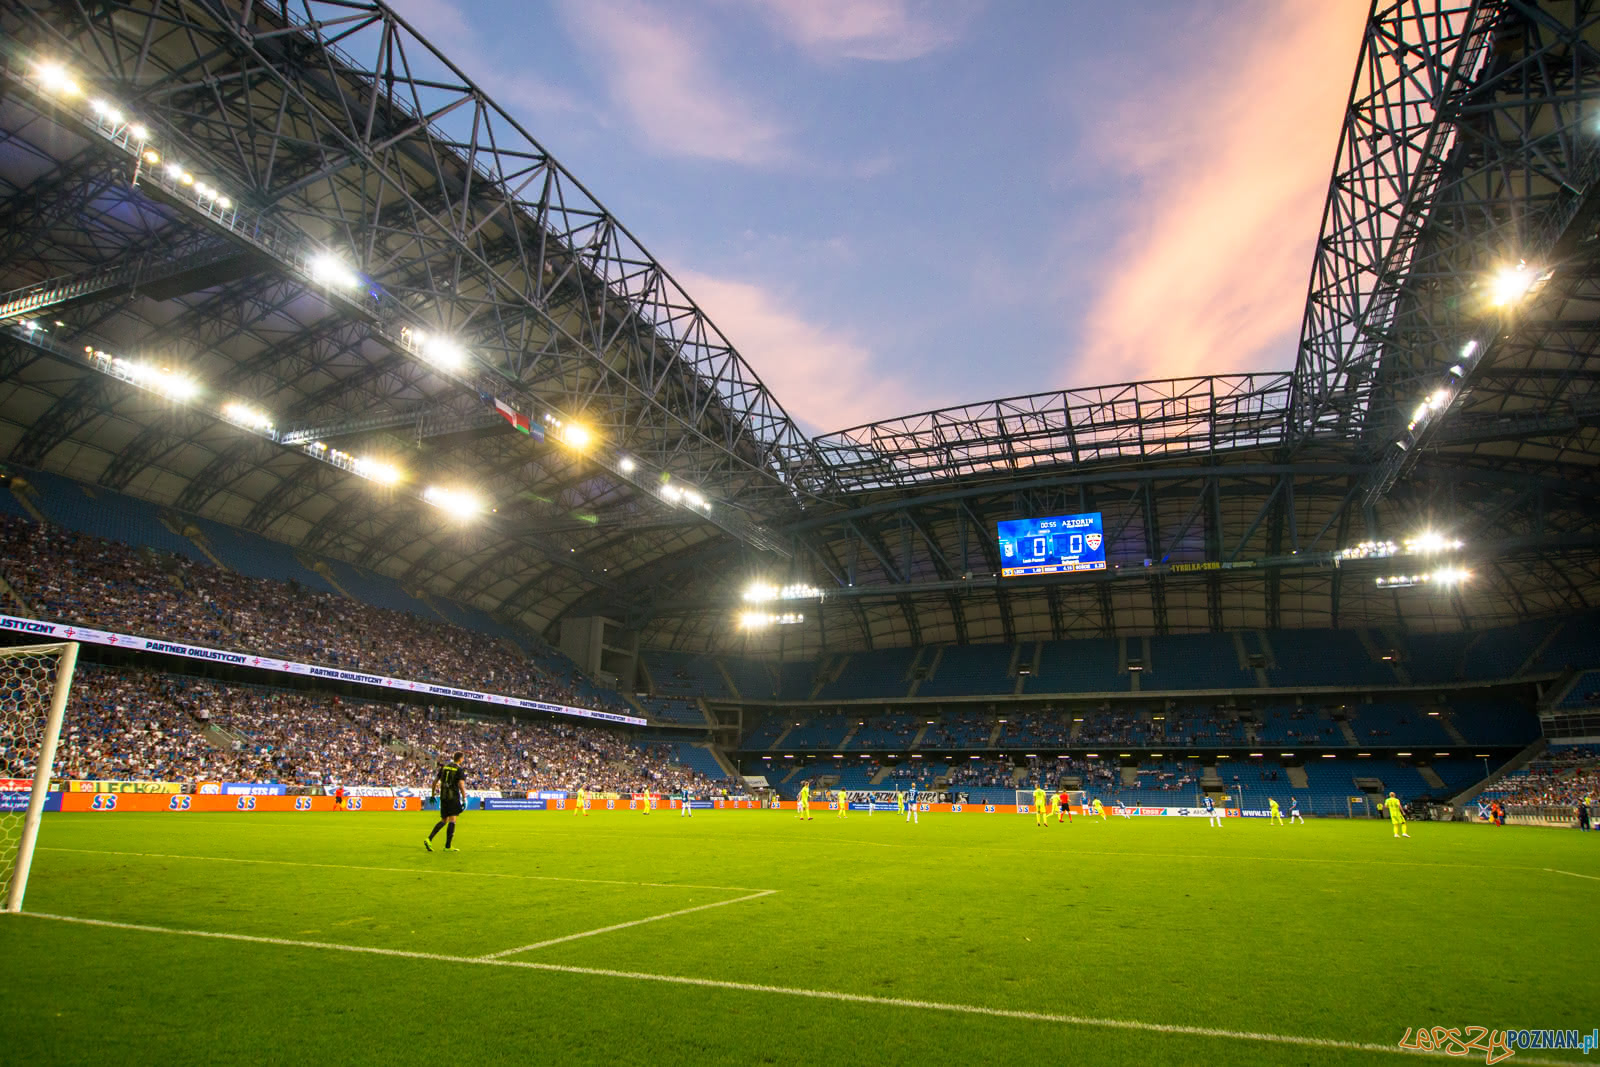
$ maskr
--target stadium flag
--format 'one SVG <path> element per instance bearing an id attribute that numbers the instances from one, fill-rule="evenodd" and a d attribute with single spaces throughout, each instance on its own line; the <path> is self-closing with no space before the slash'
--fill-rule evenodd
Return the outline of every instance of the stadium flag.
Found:
<path id="1" fill-rule="evenodd" d="M 496 411 L 510 423 L 512 427 L 538 441 L 544 441 L 544 435 L 542 428 L 534 426 L 529 418 L 499 398 L 484 394 L 480 394 L 481 398 L 492 404 Z"/>

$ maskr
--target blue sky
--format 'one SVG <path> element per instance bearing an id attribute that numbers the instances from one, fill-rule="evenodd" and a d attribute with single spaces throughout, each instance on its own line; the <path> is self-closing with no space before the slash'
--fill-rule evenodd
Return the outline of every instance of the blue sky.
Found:
<path id="1" fill-rule="evenodd" d="M 931 408 L 1031 392 L 1187 374 L 1286 369 L 1292 362 L 1315 238 L 1366 7 L 1355 0 L 1081 3 L 888 0 L 393 0 L 394 8 L 477 80 L 634 232 L 708 313 L 808 432 L 828 431 Z"/>

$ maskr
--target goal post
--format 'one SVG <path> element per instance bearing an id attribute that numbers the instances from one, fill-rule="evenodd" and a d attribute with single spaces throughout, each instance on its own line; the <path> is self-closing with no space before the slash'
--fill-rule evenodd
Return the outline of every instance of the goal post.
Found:
<path id="1" fill-rule="evenodd" d="M 0 794 L 0 884 L 4 889 L 4 912 L 20 912 L 49 786 L 79 648 L 76 642 L 53 644 L 0 648 L 0 778 L 4 787 Z M 21 811 L 20 794 L 27 787 L 27 804 Z"/>

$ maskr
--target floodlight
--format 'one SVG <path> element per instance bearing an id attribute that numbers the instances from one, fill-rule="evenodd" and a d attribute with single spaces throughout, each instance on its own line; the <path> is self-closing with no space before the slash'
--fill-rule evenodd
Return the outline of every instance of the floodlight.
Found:
<path id="1" fill-rule="evenodd" d="M 1464 546 L 1464 541 L 1447 537 L 1437 532 L 1429 530 L 1413 535 L 1405 540 L 1404 545 L 1407 552 L 1415 554 L 1432 554 L 1459 549 Z"/>
<path id="2" fill-rule="evenodd" d="M 180 179 L 184 172 L 182 166 L 174 162 L 169 162 L 165 167 L 165 172 L 169 178 L 176 180 Z"/>
<path id="3" fill-rule="evenodd" d="M 1448 587 L 1461 584 L 1470 579 L 1471 573 L 1464 569 L 1452 567 L 1444 567 L 1436 570 L 1428 577 L 1431 583 Z"/>
<path id="4" fill-rule="evenodd" d="M 458 519 L 467 519 L 482 513 L 484 505 L 481 500 L 474 494 L 468 491 L 438 487 L 428 487 L 423 494 L 423 499 Z"/>
<path id="5" fill-rule="evenodd" d="M 397 468 L 389 464 L 363 457 L 364 458 L 353 458 L 350 463 L 350 469 L 359 476 L 386 486 L 392 486 L 400 480 L 400 473 Z"/>
<path id="6" fill-rule="evenodd" d="M 36 75 L 39 83 L 46 91 L 63 96 L 77 95 L 80 87 L 63 66 L 57 63 L 42 63 L 37 69 Z"/>
<path id="7" fill-rule="evenodd" d="M 218 207 L 224 211 L 231 210 L 233 203 L 227 196 L 220 196 L 217 201 Z"/>
<path id="8" fill-rule="evenodd" d="M 90 107 L 96 114 L 113 125 L 121 125 L 125 119 L 123 113 L 112 105 L 101 99 L 91 101 Z"/>
<path id="9" fill-rule="evenodd" d="M 581 451 L 589 445 L 593 438 L 592 432 L 582 424 L 573 423 L 561 425 L 561 438 L 563 442 L 573 449 Z"/>
<path id="10" fill-rule="evenodd" d="M 309 271 L 314 281 L 325 286 L 336 286 L 342 288 L 354 288 L 360 285 L 360 279 L 351 269 L 335 256 L 329 253 L 319 253 L 309 261 Z"/>
<path id="11" fill-rule="evenodd" d="M 253 429 L 271 431 L 273 424 L 271 418 L 265 414 L 240 402 L 230 402 L 223 407 L 223 414 L 228 420 L 242 426 Z"/>
<path id="12" fill-rule="evenodd" d="M 636 463 L 630 456 L 622 456 L 618 462 L 618 467 L 621 472 L 625 474 L 633 472 L 636 468 Z"/>
<path id="13" fill-rule="evenodd" d="M 1464 343 L 1460 353 L 1460 358 L 1463 360 L 1470 359 L 1476 351 L 1478 347 L 1478 343 L 1476 339 L 1471 339 Z"/>
<path id="14" fill-rule="evenodd" d="M 161 158 L 159 153 L 153 149 L 146 149 L 142 154 L 142 158 L 145 163 L 151 165 L 159 164 Z"/>
<path id="15" fill-rule="evenodd" d="M 128 134 L 131 140 L 138 143 L 142 143 L 148 140 L 150 132 L 147 126 L 140 123 L 135 123 L 128 128 Z"/>
<path id="16" fill-rule="evenodd" d="M 757 582 L 746 588 L 743 597 L 744 601 L 752 603 L 764 603 L 777 599 L 780 590 L 769 584 L 761 582 Z"/>
<path id="17" fill-rule="evenodd" d="M 705 498 L 694 489 L 684 490 L 684 499 L 686 503 L 693 507 L 703 507 L 706 503 Z"/>
<path id="18" fill-rule="evenodd" d="M 419 331 L 411 331 L 411 339 L 418 351 L 428 362 L 441 369 L 456 372 L 465 369 L 467 362 L 466 352 L 460 345 L 447 338 L 433 336 Z"/>
<path id="19" fill-rule="evenodd" d="M 1460 378 L 1464 376 L 1464 367 L 1459 363 L 1450 367 L 1449 372 L 1453 377 Z"/>
<path id="20" fill-rule="evenodd" d="M 762 629 L 769 625 L 773 618 L 769 613 L 761 612 L 745 612 L 740 615 L 740 627 L 744 629 Z"/>
<path id="21" fill-rule="evenodd" d="M 1489 283 L 1490 304 L 1495 307 L 1503 307 L 1517 303 L 1526 296 L 1539 279 L 1539 273 L 1523 262 L 1519 262 L 1515 267 L 1503 267 L 1493 275 Z"/>

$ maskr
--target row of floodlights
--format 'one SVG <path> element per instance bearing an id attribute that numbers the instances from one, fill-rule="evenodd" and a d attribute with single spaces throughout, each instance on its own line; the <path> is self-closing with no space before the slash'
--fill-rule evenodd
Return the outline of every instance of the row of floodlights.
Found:
<path id="1" fill-rule="evenodd" d="M 757 611 L 747 611 L 740 614 L 739 620 L 740 628 L 750 630 L 762 629 L 775 625 L 791 625 L 802 624 L 805 620 L 805 615 L 798 613 L 776 613 Z"/>
<path id="2" fill-rule="evenodd" d="M 230 197 L 175 159 L 164 157 L 160 147 L 152 141 L 151 129 L 142 122 L 131 121 L 121 107 L 101 97 L 88 100 L 88 108 L 116 139 L 124 139 L 137 155 L 140 167 L 158 168 L 174 185 L 191 191 L 202 206 L 228 212 L 235 206 Z M 468 352 L 454 340 L 408 327 L 402 330 L 402 341 L 424 361 L 445 372 L 462 373 L 470 363 Z M 330 289 L 358 289 L 365 283 L 360 274 L 332 252 L 320 251 L 306 259 L 306 270 L 313 281 Z M 83 96 L 83 86 L 63 64 L 46 61 L 34 67 L 34 82 L 47 94 L 65 100 Z M 713 505 L 699 489 L 676 484 L 663 472 L 657 494 L 664 502 L 708 513 Z M 586 451 L 596 442 L 593 432 L 582 424 L 565 422 L 552 414 L 544 418 L 554 426 L 556 439 L 578 452 Z M 177 374 L 168 373 L 169 379 L 140 382 L 177 400 L 189 400 L 199 393 L 199 386 Z M 625 475 L 633 473 L 639 464 L 631 457 L 623 454 L 616 459 L 616 468 Z M 249 428 L 264 429 L 252 419 L 229 419 Z"/>
<path id="3" fill-rule="evenodd" d="M 763 582 L 755 582 L 743 592 L 743 600 L 748 603 L 767 603 L 783 600 L 815 600 L 822 598 L 822 590 L 813 586 L 797 583 L 779 587 Z"/>
<path id="4" fill-rule="evenodd" d="M 1440 588 L 1453 588 L 1467 582 L 1472 576 L 1470 571 L 1456 567 L 1442 567 L 1430 572 L 1418 573 L 1407 575 L 1380 576 L 1374 580 L 1378 588 L 1401 588 L 1427 585 Z"/>
<path id="5" fill-rule="evenodd" d="M 1335 552 L 1335 559 L 1339 561 L 1387 558 L 1401 554 L 1418 555 L 1434 555 L 1458 550 L 1465 546 L 1463 541 L 1429 530 L 1410 536 L 1398 544 L 1391 540 L 1368 540 Z"/>

